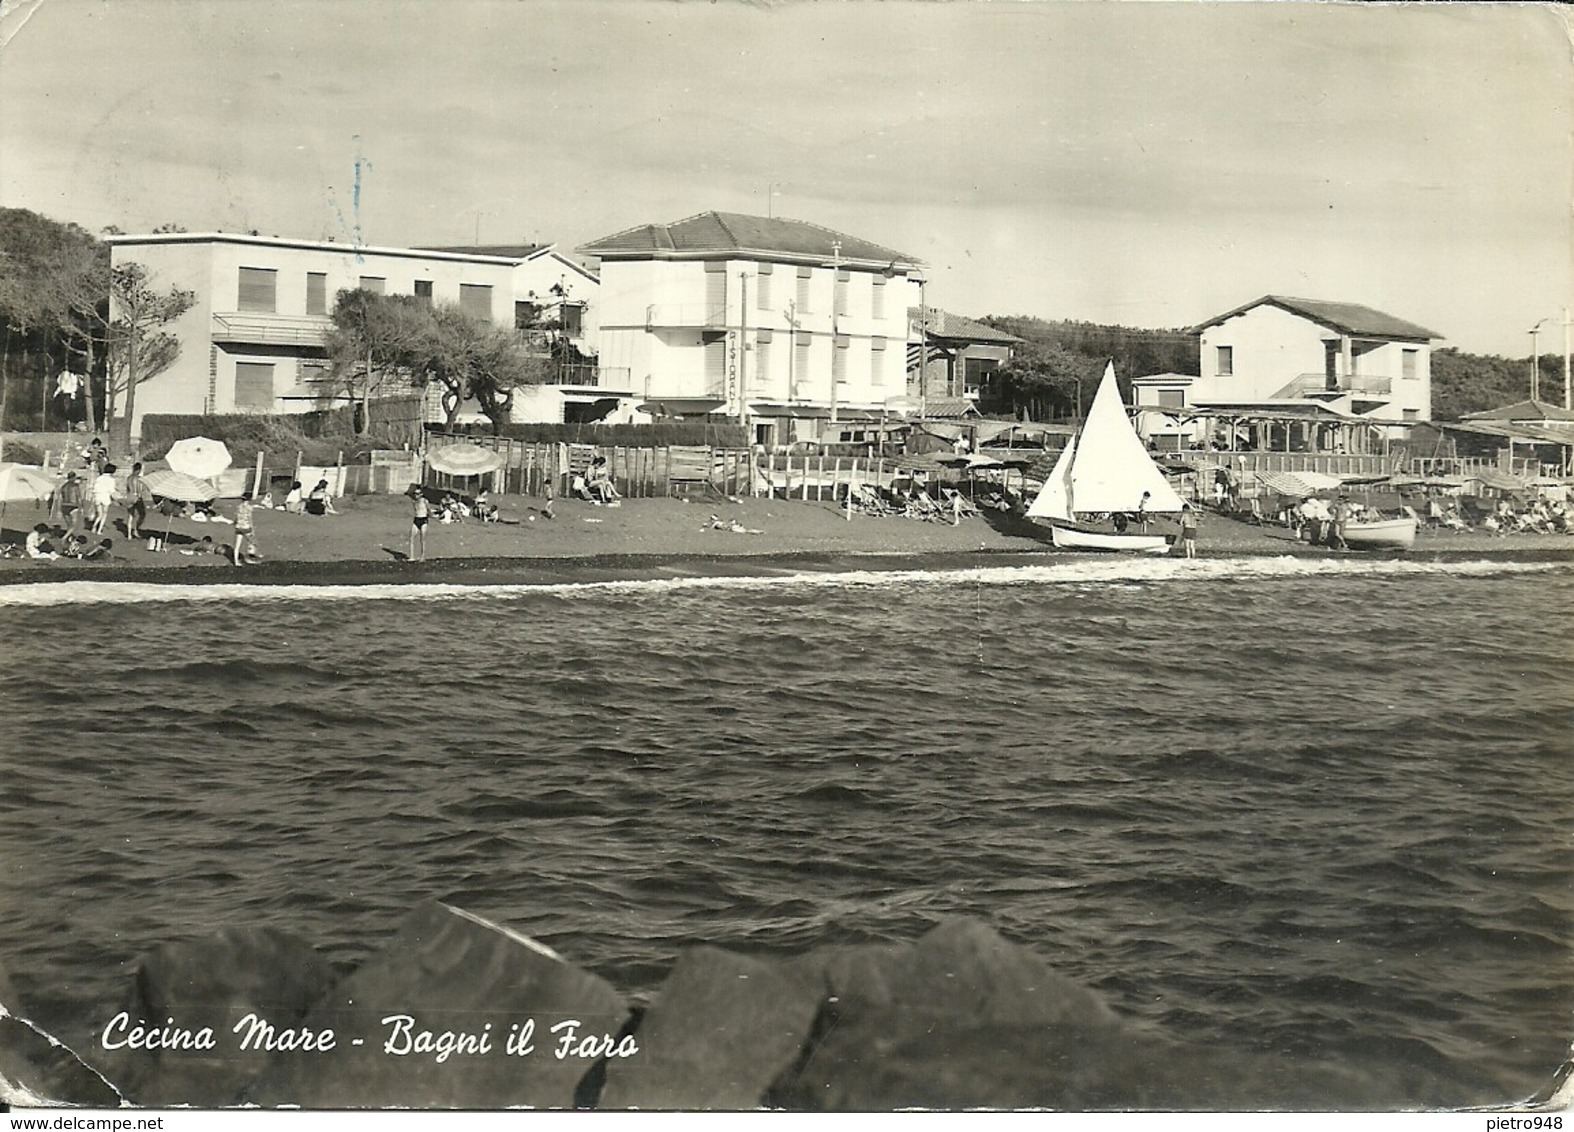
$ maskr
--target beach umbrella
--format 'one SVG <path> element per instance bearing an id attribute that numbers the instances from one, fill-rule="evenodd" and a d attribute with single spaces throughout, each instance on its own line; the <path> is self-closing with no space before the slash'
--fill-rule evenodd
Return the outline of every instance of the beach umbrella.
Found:
<path id="1" fill-rule="evenodd" d="M 144 475 L 144 483 L 153 495 L 185 503 L 194 502 L 208 502 L 217 497 L 217 491 L 213 484 L 186 473 L 170 469 L 160 469 Z M 165 542 L 167 540 L 173 515 L 169 514 L 166 519 Z"/>
<path id="2" fill-rule="evenodd" d="M 451 445 L 431 451 L 427 457 L 428 466 L 434 470 L 450 475 L 465 476 L 478 475 L 495 471 L 503 467 L 505 460 L 501 453 L 470 443 L 460 443 Z"/>
<path id="3" fill-rule="evenodd" d="M 169 468 L 200 480 L 216 477 L 232 465 L 232 457 L 226 445 L 221 441 L 199 436 L 176 441 L 164 457 Z"/>
<path id="4" fill-rule="evenodd" d="M 11 502 L 31 501 L 37 505 L 46 505 L 57 486 L 56 481 L 37 466 L 6 462 L 0 464 L 0 517 L 3 517 L 6 505 Z"/>

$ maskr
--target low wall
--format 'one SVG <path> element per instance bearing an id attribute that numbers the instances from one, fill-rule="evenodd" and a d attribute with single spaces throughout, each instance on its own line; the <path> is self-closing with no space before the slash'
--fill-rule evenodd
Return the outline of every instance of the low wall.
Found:
<path id="1" fill-rule="evenodd" d="M 211 938 L 164 946 L 142 960 L 121 1006 L 109 1008 L 80 1058 L 0 1010 L 0 1100 L 107 1106 L 118 1098 L 144 1106 L 469 1109 L 736 1110 L 758 1109 L 883 1111 L 914 1107 L 1092 1110 L 1384 1110 L 1425 1106 L 1430 1101 L 1367 1066 L 1331 1066 L 1185 1044 L 1117 1016 L 1097 994 L 1056 973 L 1037 954 L 971 919 L 944 922 L 913 943 L 825 947 L 785 959 L 751 956 L 700 945 L 681 954 L 652 1000 L 643 1006 L 530 937 L 435 901 L 415 910 L 384 948 L 351 972 L 335 971 L 309 943 L 268 928 L 229 930 Z"/>

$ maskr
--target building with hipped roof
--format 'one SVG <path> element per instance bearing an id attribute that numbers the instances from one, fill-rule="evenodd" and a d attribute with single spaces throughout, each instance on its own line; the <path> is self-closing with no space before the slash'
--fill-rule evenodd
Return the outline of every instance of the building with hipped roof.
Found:
<path id="1" fill-rule="evenodd" d="M 437 303 L 452 303 L 478 319 L 521 330 L 522 347 L 546 349 L 548 331 L 584 361 L 551 387 L 559 402 L 603 403 L 617 393 L 615 375 L 593 366 L 596 274 L 546 245 L 473 248 L 398 248 L 220 232 L 107 236 L 113 265 L 135 262 L 147 267 L 155 287 L 188 289 L 196 296 L 192 307 L 167 329 L 181 341 L 181 353 L 172 366 L 137 386 L 133 436 L 147 414 L 298 413 L 345 403 L 344 390 L 329 377 L 326 345 L 335 298 L 341 290 L 363 288 L 377 293 L 413 295 Z"/>
<path id="2" fill-rule="evenodd" d="M 881 244 L 800 220 L 711 211 L 670 223 L 644 224 L 581 246 L 578 251 L 599 261 L 601 362 L 628 371 L 651 417 L 713 417 L 749 423 L 755 443 L 771 446 L 821 438 L 833 423 L 876 419 L 907 400 L 908 309 L 919 304 L 919 260 Z"/>
<path id="3" fill-rule="evenodd" d="M 1219 421 L 1226 422 L 1231 446 L 1243 429 L 1251 446 L 1307 451 L 1359 451 L 1404 435 L 1410 425 L 1431 420 L 1430 356 L 1436 332 L 1360 304 L 1267 295 L 1190 328 L 1198 337 L 1199 375 L 1163 374 L 1135 378 L 1133 386 L 1142 434 L 1183 448 L 1206 440 Z"/>

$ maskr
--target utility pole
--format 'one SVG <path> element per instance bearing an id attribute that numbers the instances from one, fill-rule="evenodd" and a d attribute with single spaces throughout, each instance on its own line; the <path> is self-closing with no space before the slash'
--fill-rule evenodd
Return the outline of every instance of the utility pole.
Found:
<path id="1" fill-rule="evenodd" d="M 1564 381 L 1564 409 L 1569 410 L 1574 410 L 1574 383 L 1571 383 L 1570 362 L 1570 333 L 1571 321 L 1569 308 L 1565 307 L 1563 313 L 1564 346 L 1563 355 Z"/>

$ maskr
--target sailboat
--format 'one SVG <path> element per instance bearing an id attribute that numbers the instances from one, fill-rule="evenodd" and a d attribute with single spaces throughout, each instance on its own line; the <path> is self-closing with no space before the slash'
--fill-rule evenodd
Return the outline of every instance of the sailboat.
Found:
<path id="1" fill-rule="evenodd" d="M 1065 447 L 1043 487 L 1026 512 L 1029 518 L 1048 522 L 1051 542 L 1060 548 L 1161 554 L 1167 552 L 1171 541 L 1165 536 L 1099 530 L 1078 519 L 1079 515 L 1130 513 L 1164 514 L 1180 512 L 1183 503 L 1141 441 L 1126 414 L 1113 367 L 1109 363 L 1081 428 Z"/>

